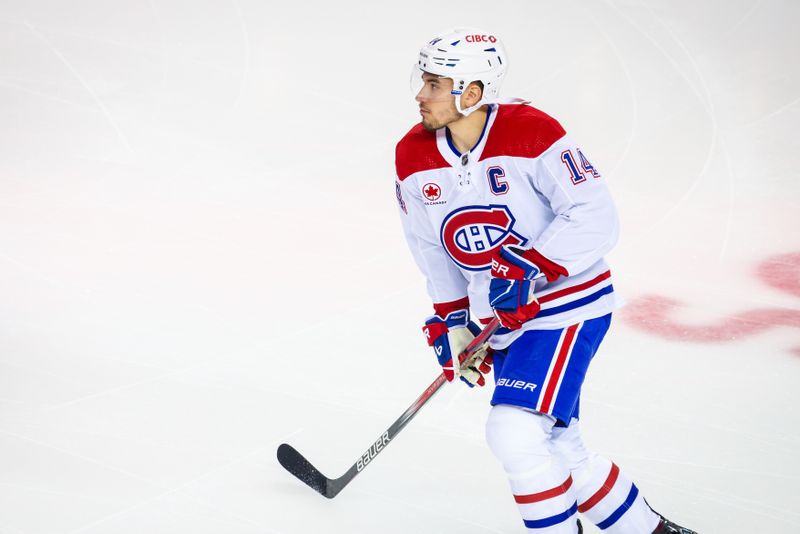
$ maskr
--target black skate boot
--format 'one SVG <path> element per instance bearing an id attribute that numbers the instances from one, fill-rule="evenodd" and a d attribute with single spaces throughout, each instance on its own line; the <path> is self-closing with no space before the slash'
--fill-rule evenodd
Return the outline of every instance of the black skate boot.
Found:
<path id="1" fill-rule="evenodd" d="M 696 532 L 686 528 L 680 526 L 668 520 L 659 514 L 660 521 L 656 529 L 652 534 L 697 534 Z"/>
<path id="2" fill-rule="evenodd" d="M 583 530 L 582 525 L 579 519 L 577 521 L 578 530 L 578 534 L 583 534 Z"/>

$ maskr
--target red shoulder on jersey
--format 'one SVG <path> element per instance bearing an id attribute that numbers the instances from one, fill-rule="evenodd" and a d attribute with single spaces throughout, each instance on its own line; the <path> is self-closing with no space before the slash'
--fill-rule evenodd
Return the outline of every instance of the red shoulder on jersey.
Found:
<path id="1" fill-rule="evenodd" d="M 523 104 L 498 105 L 497 115 L 489 133 L 485 146 L 481 154 L 481 160 L 497 156 L 504 156 L 534 158 L 539 156 L 566 133 L 562 126 L 553 118 L 541 111 L 531 106 Z"/>
<path id="2" fill-rule="evenodd" d="M 437 146 L 435 133 L 427 131 L 421 123 L 416 125 L 401 139 L 396 148 L 396 172 L 400 181 L 417 172 L 441 168 L 450 166 L 440 153 Z"/>

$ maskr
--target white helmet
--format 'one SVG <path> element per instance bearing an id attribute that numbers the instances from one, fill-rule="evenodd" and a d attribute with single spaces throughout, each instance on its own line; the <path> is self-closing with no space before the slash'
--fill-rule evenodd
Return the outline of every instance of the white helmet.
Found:
<path id="1" fill-rule="evenodd" d="M 452 79 L 454 83 L 452 93 L 455 97 L 455 103 L 459 112 L 467 115 L 485 103 L 497 100 L 501 84 L 507 68 L 507 57 L 503 46 L 499 39 L 493 35 L 474 28 L 458 28 L 443 32 L 422 47 L 419 53 L 419 59 L 416 68 L 421 71 Z M 465 110 L 460 108 L 460 96 L 469 83 L 479 80 L 483 85 L 483 94 L 481 102 Z"/>

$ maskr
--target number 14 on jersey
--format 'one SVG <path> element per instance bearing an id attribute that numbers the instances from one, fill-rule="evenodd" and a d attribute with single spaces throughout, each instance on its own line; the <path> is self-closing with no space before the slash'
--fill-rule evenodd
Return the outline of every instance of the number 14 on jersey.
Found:
<path id="1" fill-rule="evenodd" d="M 576 185 L 585 181 L 588 174 L 595 178 L 599 178 L 600 174 L 583 154 L 580 149 L 576 149 L 578 157 L 577 162 L 571 148 L 562 152 L 561 159 L 569 171 L 572 182 Z"/>

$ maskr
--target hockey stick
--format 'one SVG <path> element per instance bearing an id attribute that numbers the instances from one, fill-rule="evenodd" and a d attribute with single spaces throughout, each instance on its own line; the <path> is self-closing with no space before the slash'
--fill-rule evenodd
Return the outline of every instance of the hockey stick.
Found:
<path id="1" fill-rule="evenodd" d="M 319 493 L 330 499 L 334 498 L 349 482 L 374 460 L 377 455 L 387 446 L 418 412 L 424 405 L 446 382 L 445 374 L 441 373 L 400 417 L 384 432 L 377 439 L 342 476 L 333 480 L 326 477 L 292 446 L 284 443 L 279 446 L 277 452 L 277 457 L 280 464 L 293 475 Z M 459 356 L 460 362 L 464 362 L 485 344 L 499 326 L 499 322 L 495 317 L 469 344 Z"/>

